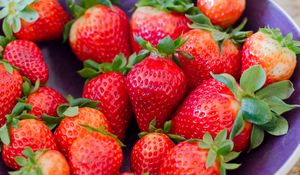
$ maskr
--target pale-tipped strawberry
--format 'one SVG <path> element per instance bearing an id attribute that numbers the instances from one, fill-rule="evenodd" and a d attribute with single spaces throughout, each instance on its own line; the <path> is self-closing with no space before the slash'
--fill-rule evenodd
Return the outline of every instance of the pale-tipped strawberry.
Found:
<path id="1" fill-rule="evenodd" d="M 69 0 L 68 3 L 69 8 L 75 19 L 70 22 L 66 25 L 64 37 L 65 41 L 69 37 L 70 44 L 73 51 L 80 60 L 83 61 L 90 59 L 95 61 L 99 63 L 106 62 L 112 62 L 115 56 L 120 53 L 124 53 L 127 58 L 131 53 L 129 34 L 130 27 L 128 18 L 125 13 L 118 7 L 112 4 L 110 0 L 96 1 L 83 0 L 80 6 L 75 4 L 75 0 Z"/>
<path id="2" fill-rule="evenodd" d="M 135 6 L 135 10 L 130 21 L 131 29 L 131 43 L 133 51 L 138 52 L 143 49 L 134 39 L 134 36 L 142 37 L 153 45 L 157 47 L 158 42 L 167 36 L 169 36 L 173 39 L 177 38 L 182 34 L 190 30 L 188 26 L 189 21 L 184 14 L 190 10 L 194 5 L 188 0 L 163 1 L 157 0 L 140 0 Z"/>
<path id="3" fill-rule="evenodd" d="M 247 39 L 243 47 L 242 54 L 242 71 L 246 70 L 250 67 L 257 64 L 261 65 L 267 73 L 267 79 L 266 84 L 268 84 L 284 80 L 289 80 L 293 74 L 296 67 L 297 61 L 296 54 L 300 54 L 300 41 L 293 41 L 293 34 L 291 33 L 284 37 L 281 33 L 279 29 L 261 28 L 259 31 Z"/>
<path id="4" fill-rule="evenodd" d="M 37 174 L 35 175 L 70 175 L 70 169 L 68 163 L 66 159 L 59 151 L 53 150 L 39 150 L 34 152 L 30 147 L 25 147 L 23 151 L 22 152 L 23 156 L 16 156 L 15 160 L 21 167 L 21 169 L 13 172 L 8 172 L 12 175 Z"/>

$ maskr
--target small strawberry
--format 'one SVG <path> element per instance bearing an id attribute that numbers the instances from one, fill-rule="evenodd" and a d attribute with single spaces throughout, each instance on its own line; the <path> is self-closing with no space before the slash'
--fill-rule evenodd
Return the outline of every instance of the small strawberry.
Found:
<path id="1" fill-rule="evenodd" d="M 7 0 L 0 4 L 1 10 L 1 18 L 4 18 L 4 23 L 8 23 L 10 28 L 12 29 L 18 39 L 31 41 L 36 42 L 52 40 L 60 39 L 62 37 L 64 26 L 70 19 L 69 15 L 65 12 L 60 4 L 55 0 L 18 0 Z"/>
<path id="2" fill-rule="evenodd" d="M 10 65 L 6 62 L 4 62 L 0 60 L 0 107 L 1 105 L 0 112 L 0 127 L 4 124 L 6 120 L 5 115 L 10 114 L 14 106 L 17 102 L 17 99 L 21 96 L 22 92 L 22 82 L 23 84 L 22 78 L 17 70 L 14 70 L 11 65 Z"/>
<path id="3" fill-rule="evenodd" d="M 297 63 L 297 59 L 296 54 L 300 54 L 299 41 L 293 41 L 293 36 L 290 32 L 285 38 L 281 33 L 279 29 L 261 28 L 259 31 L 247 39 L 243 47 L 242 56 L 242 71 L 246 70 L 250 67 L 254 65 L 259 64 L 263 67 L 267 74 L 267 84 L 290 79 L 294 72 Z"/>
<path id="4" fill-rule="evenodd" d="M 175 135 L 169 134 L 171 127 L 171 121 L 165 122 L 163 130 L 155 128 L 156 122 L 155 118 L 149 125 L 149 133 L 145 132 L 140 133 L 139 136 L 141 138 L 134 146 L 132 150 L 130 160 L 131 166 L 131 170 L 137 174 L 141 175 L 147 171 L 150 175 L 154 175 L 158 174 L 159 167 L 162 162 L 162 160 L 165 156 L 167 152 L 175 146 L 171 139 L 174 139 L 176 142 L 184 140 L 184 138 Z"/>
<path id="5" fill-rule="evenodd" d="M 172 132 L 182 136 L 187 139 L 192 138 L 202 138 L 205 132 L 209 132 L 214 138 L 217 133 L 226 128 L 230 134 L 230 138 L 234 140 L 235 146 L 234 150 L 239 151 L 243 151 L 249 147 L 249 150 L 256 148 L 262 143 L 265 131 L 272 135 L 277 136 L 286 134 L 288 130 L 288 124 L 286 119 L 280 116 L 284 113 L 300 106 L 292 105 L 287 104 L 282 100 L 289 98 L 294 90 L 291 81 L 283 81 L 272 84 L 262 89 L 266 79 L 266 74 L 262 67 L 258 66 L 253 66 L 243 73 L 239 85 L 231 75 L 227 74 L 213 75 L 216 80 L 209 80 L 205 82 L 192 92 L 190 94 L 181 105 L 172 120 L 173 125 Z M 251 128 L 251 123 L 254 126 Z"/>
<path id="6" fill-rule="evenodd" d="M 75 0 L 70 0 L 72 1 L 68 5 L 75 19 L 70 22 L 66 27 L 64 38 L 67 39 L 68 36 L 70 44 L 73 51 L 81 61 L 86 61 L 84 60 L 90 59 L 100 63 L 105 62 L 111 62 L 116 55 L 120 53 L 124 53 L 126 57 L 130 55 L 131 51 L 129 40 L 129 21 L 124 11 L 117 7 L 111 4 L 110 0 L 98 1 L 93 1 L 83 0 L 81 6 L 75 4 Z"/>
<path id="7" fill-rule="evenodd" d="M 188 24 L 190 21 L 183 15 L 188 11 L 195 5 L 188 0 L 163 1 L 157 0 L 140 0 L 135 6 L 136 9 L 132 16 L 130 23 L 131 27 L 131 43 L 133 50 L 137 53 L 142 49 L 138 43 L 134 40 L 134 36 L 141 37 L 149 42 L 156 47 L 159 41 L 169 35 L 173 39 L 179 38 L 178 37 L 189 30 Z"/>
<path id="8" fill-rule="evenodd" d="M 208 18 L 202 14 L 198 14 L 193 16 L 188 16 L 190 20 L 195 23 L 189 26 L 193 29 L 183 35 L 183 38 L 188 38 L 188 41 L 178 50 L 187 52 L 191 54 L 195 59 L 191 61 L 187 61 L 186 59 L 179 59 L 183 70 L 187 77 L 188 85 L 189 90 L 193 90 L 205 80 L 212 78 L 209 73 L 211 72 L 218 73 L 228 73 L 232 75 L 236 78 L 239 78 L 241 69 L 241 52 L 239 46 L 252 32 L 244 32 L 240 31 L 244 26 L 246 24 L 246 20 L 239 26 L 235 29 L 228 30 L 226 32 L 217 27 L 212 25 Z"/>
<path id="9" fill-rule="evenodd" d="M 236 22 L 237 22 L 243 13 L 246 7 L 246 0 L 198 0 L 197 2 L 197 6 L 202 13 L 209 17 L 213 24 L 221 27 L 225 29 L 226 28 L 231 26 Z"/>
<path id="10" fill-rule="evenodd" d="M 110 123 L 112 128 L 113 134 L 117 135 L 119 139 L 123 140 L 128 126 L 129 125 L 133 115 L 132 109 L 128 93 L 127 93 L 125 81 L 125 76 L 131 67 L 138 62 L 140 62 L 148 54 L 140 54 L 138 55 L 134 54 L 128 58 L 130 59 L 128 62 L 123 54 L 119 54 L 114 59 L 113 63 L 108 63 L 98 64 L 94 61 L 90 60 L 84 62 L 85 68 L 78 73 L 85 78 L 89 78 L 90 79 L 84 88 L 83 93 L 83 98 L 87 98 L 99 102 L 99 107 L 106 117 Z"/>
<path id="11" fill-rule="evenodd" d="M 205 175 L 226 175 L 226 170 L 230 170 L 237 169 L 241 164 L 227 163 L 239 156 L 239 152 L 232 152 L 233 146 L 233 142 L 226 139 L 228 131 L 224 130 L 219 133 L 213 141 L 212 136 L 208 133 L 204 134 L 203 140 L 189 140 L 181 143 L 176 146 L 168 152 L 164 158 L 162 163 L 160 167 L 158 175 L 194 175 L 198 174 Z"/>
<path id="12" fill-rule="evenodd" d="M 172 60 L 172 54 L 187 40 L 181 41 L 181 37 L 174 41 L 169 36 L 160 41 L 158 45 L 158 49 L 153 47 L 149 42 L 137 37 L 136 39 L 141 45 L 144 48 L 152 51 L 152 54 L 140 63 L 134 66 L 127 76 L 126 81 L 127 88 L 136 117 L 137 122 L 141 131 L 147 131 L 150 122 L 155 118 L 157 119 L 157 126 L 161 127 L 165 121 L 169 118 L 178 104 L 180 103 L 184 96 L 186 91 L 186 78 L 183 72 Z"/>
<path id="13" fill-rule="evenodd" d="M 80 99 L 71 100 L 70 104 L 65 104 L 61 105 L 58 109 L 58 113 L 62 120 L 58 126 L 55 130 L 54 134 L 60 151 L 66 156 L 67 156 L 68 151 L 74 140 L 78 138 L 82 137 L 88 133 L 81 125 L 86 124 L 84 125 L 89 125 L 96 128 L 103 126 L 109 131 L 111 130 L 109 123 L 103 113 L 98 110 L 93 108 L 98 107 L 98 103 L 91 101 L 87 99 L 83 99 L 79 98 Z M 46 118 L 49 120 L 49 117 Z"/>
<path id="14" fill-rule="evenodd" d="M 39 150 L 35 152 L 29 147 L 25 147 L 22 153 L 25 156 L 17 156 L 15 159 L 17 163 L 21 166 L 21 169 L 17 171 L 11 172 L 9 173 L 12 174 L 16 175 L 31 174 L 35 174 L 40 175 L 38 174 L 47 175 L 70 175 L 70 169 L 68 163 L 66 159 L 59 151 L 53 150 Z"/>
<path id="15" fill-rule="evenodd" d="M 7 115 L 7 119 L 6 124 L 1 127 L 0 132 L 0 137 L 3 144 L 2 153 L 2 157 L 6 165 L 10 168 L 16 170 L 21 167 L 16 163 L 15 158 L 17 156 L 21 156 L 23 151 L 26 146 L 31 147 L 35 151 L 43 149 L 56 150 L 57 148 L 55 139 L 53 135 L 46 125 L 41 121 L 35 119 L 37 118 L 28 114 L 31 109 L 30 105 L 23 103 L 18 103 L 13 110 L 11 114 Z"/>
<path id="16" fill-rule="evenodd" d="M 81 175 L 85 174 L 88 175 L 113 175 L 118 174 L 120 168 L 122 163 L 123 157 L 121 146 L 125 146 L 117 138 L 117 137 L 113 135 L 108 132 L 102 127 L 98 129 L 92 128 L 87 126 L 83 126 L 88 130 L 85 135 L 75 140 L 70 148 L 69 153 L 69 161 L 72 173 L 72 175 Z"/>

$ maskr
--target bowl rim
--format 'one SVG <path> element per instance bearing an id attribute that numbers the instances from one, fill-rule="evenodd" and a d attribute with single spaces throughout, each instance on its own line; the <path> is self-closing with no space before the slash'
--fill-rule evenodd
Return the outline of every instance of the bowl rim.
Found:
<path id="1" fill-rule="evenodd" d="M 289 173 L 289 172 L 296 164 L 300 159 L 300 144 L 298 144 L 297 148 L 296 148 L 288 159 L 279 169 L 275 174 L 276 175 L 285 175 Z M 278 9 L 284 14 L 297 30 L 298 33 L 300 33 L 300 29 L 298 25 L 292 17 L 276 2 L 273 0 L 269 0 L 270 2 L 274 4 L 274 6 Z"/>

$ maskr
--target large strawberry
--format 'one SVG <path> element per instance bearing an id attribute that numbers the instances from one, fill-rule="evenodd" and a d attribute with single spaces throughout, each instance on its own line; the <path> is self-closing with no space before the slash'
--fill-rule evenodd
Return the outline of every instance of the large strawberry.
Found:
<path id="1" fill-rule="evenodd" d="M 12 29 L 18 39 L 34 41 L 35 42 L 45 41 L 58 39 L 62 37 L 64 26 L 70 19 L 69 15 L 65 12 L 60 4 L 55 0 L 10 0 L 8 1 L 6 0 L 0 5 L 1 9 L 1 17 L 4 18 L 4 23 L 8 23 L 10 28 Z"/>
<path id="2" fill-rule="evenodd" d="M 84 88 L 83 95 L 82 93 L 83 98 L 87 98 L 99 102 L 99 107 L 109 121 L 112 128 L 113 134 L 117 135 L 119 139 L 124 140 L 126 130 L 132 118 L 132 110 L 130 100 L 126 88 L 125 80 L 125 76 L 131 67 L 138 62 L 140 62 L 148 54 L 140 54 L 138 55 L 134 54 L 130 56 L 128 62 L 123 54 L 119 54 L 114 59 L 113 63 L 108 63 L 98 64 L 91 60 L 84 62 L 85 68 L 79 72 L 82 77 L 90 79 Z"/>
<path id="3" fill-rule="evenodd" d="M 70 175 L 70 169 L 68 163 L 66 159 L 59 151 L 53 150 L 39 150 L 35 152 L 29 147 L 25 147 L 23 151 L 22 152 L 23 156 L 17 156 L 15 159 L 18 164 L 22 167 L 20 170 L 12 172 L 9 173 L 12 174 L 18 175 L 24 174 L 35 174 L 40 175 L 38 174 L 47 175 Z"/>
<path id="4" fill-rule="evenodd" d="M 296 54 L 300 54 L 300 49 L 298 41 L 293 41 L 293 36 L 290 32 L 285 38 L 281 33 L 279 29 L 261 28 L 259 31 L 247 39 L 243 47 L 242 56 L 242 70 L 244 71 L 250 67 L 254 65 L 259 64 L 263 67 L 267 74 L 267 84 L 290 79 L 294 72 L 297 63 L 297 59 Z"/>
<path id="5" fill-rule="evenodd" d="M 16 170 L 21 167 L 16 163 L 15 158 L 17 156 L 21 156 L 24 149 L 27 146 L 31 147 L 35 151 L 43 149 L 55 150 L 57 149 L 56 142 L 54 136 L 48 128 L 42 121 L 36 120 L 36 117 L 29 115 L 28 113 L 31 109 L 30 105 L 23 103 L 17 103 L 11 114 L 7 115 L 7 119 L 6 124 L 1 127 L 0 132 L 0 137 L 3 144 L 2 153 L 2 157 L 6 165 L 12 169 Z"/>
<path id="6" fill-rule="evenodd" d="M 141 0 L 135 5 L 136 9 L 132 16 L 130 23 L 131 27 L 131 44 L 134 52 L 138 52 L 143 49 L 139 45 L 134 39 L 134 36 L 141 37 L 151 43 L 152 45 L 157 46 L 159 41 L 169 35 L 173 39 L 175 39 L 185 32 L 189 30 L 188 23 L 191 23 L 183 14 L 193 7 L 193 3 L 188 0 L 160 1 L 162 0 Z"/>
<path id="7" fill-rule="evenodd" d="M 186 78 L 183 72 L 172 60 L 172 55 L 178 47 L 179 48 L 186 40 L 181 43 L 181 37 L 174 41 L 169 36 L 159 42 L 157 49 L 141 38 L 136 38 L 137 41 L 145 48 L 152 51 L 151 55 L 138 64 L 134 66 L 127 76 L 126 83 L 128 91 L 136 117 L 137 122 L 141 131 L 147 131 L 150 122 L 155 118 L 157 119 L 157 126 L 161 127 L 166 120 L 171 116 L 176 106 L 180 103 L 186 92 Z"/>
<path id="8" fill-rule="evenodd" d="M 222 28 L 226 28 L 233 25 L 236 21 L 240 18 L 244 11 L 246 6 L 246 0 L 198 0 L 197 2 L 197 6 L 201 12 L 208 16 L 214 25 L 221 26 Z"/>
<path id="9" fill-rule="evenodd" d="M 169 151 L 163 159 L 163 161 L 160 167 L 158 175 L 201 175 L 226 175 L 226 170 L 230 170 L 238 168 L 241 164 L 227 163 L 239 156 L 239 153 L 235 152 L 232 152 L 233 146 L 233 142 L 226 139 L 228 131 L 224 130 L 219 133 L 213 141 L 212 136 L 208 133 L 204 134 L 203 140 L 190 140 L 183 142 L 179 144 Z"/>
<path id="10" fill-rule="evenodd" d="M 248 148 L 253 149 L 260 145 L 263 140 L 264 135 L 264 131 L 276 136 L 287 134 L 288 128 L 288 124 L 285 118 L 281 117 L 283 113 L 298 107 L 297 105 L 288 105 L 281 100 L 288 98 L 294 91 L 291 81 L 283 81 L 272 84 L 264 88 L 262 88 L 265 83 L 266 77 L 265 71 L 259 66 L 253 66 L 243 73 L 239 85 L 230 74 L 213 75 L 216 80 L 209 80 L 205 82 L 192 92 L 189 95 L 178 109 L 172 121 L 173 125 L 172 132 L 180 135 L 186 138 L 202 138 L 205 132 L 209 132 L 214 138 L 217 133 L 226 128 L 231 132 L 230 138 L 235 142 L 235 151 L 242 151 Z M 253 124 L 252 130 L 249 123 Z M 251 141 L 249 146 L 249 140 Z"/>
<path id="11" fill-rule="evenodd" d="M 121 146 L 125 146 L 117 139 L 117 137 L 113 135 L 108 132 L 102 127 L 98 129 L 92 128 L 87 126 L 83 126 L 90 132 L 75 140 L 72 145 L 69 152 L 69 161 L 71 169 L 73 175 L 84 175 L 82 174 L 91 175 L 114 175 L 118 174 L 120 168 L 122 163 L 123 157 Z"/>
<path id="12" fill-rule="evenodd" d="M 246 23 L 245 20 L 240 26 L 235 29 L 224 31 L 218 27 L 212 25 L 208 18 L 202 14 L 198 14 L 193 16 L 188 16 L 190 20 L 195 23 L 190 26 L 193 29 L 183 35 L 184 38 L 188 38 L 188 40 L 179 50 L 183 51 L 188 52 L 194 57 L 194 60 L 188 61 L 185 59 L 180 60 L 183 70 L 187 77 L 189 90 L 193 90 L 205 80 L 211 78 L 209 72 L 220 73 L 228 73 L 232 75 L 236 78 L 239 78 L 241 69 L 241 54 L 239 44 L 243 42 L 252 32 L 244 32 L 240 31 Z"/>
<path id="13" fill-rule="evenodd" d="M 22 82 L 23 84 L 22 78 L 17 70 L 14 70 L 12 66 L 5 62 L 1 61 L 0 62 L 0 107 L 1 105 L 0 112 L 0 127 L 4 124 L 6 120 L 5 115 L 10 114 L 15 104 L 17 103 L 17 99 L 21 96 L 22 92 Z"/>
<path id="14" fill-rule="evenodd" d="M 54 134 L 57 141 L 58 146 L 61 152 L 66 156 L 67 156 L 68 151 L 74 140 L 78 138 L 82 137 L 88 133 L 81 125 L 89 125 L 96 128 L 103 126 L 109 131 L 111 131 L 109 123 L 103 113 L 96 109 L 95 109 L 99 104 L 91 101 L 87 99 L 74 99 L 76 100 L 71 100 L 70 104 L 65 104 L 61 105 L 58 109 L 59 116 L 63 118 L 55 130 Z M 49 117 L 46 118 L 49 120 Z"/>
<path id="15" fill-rule="evenodd" d="M 69 37 L 69 41 L 72 49 L 79 59 L 83 61 L 89 59 L 91 59 L 97 62 L 111 62 L 116 55 L 120 53 L 124 53 L 126 57 L 131 54 L 131 50 L 129 40 L 129 23 L 128 18 L 125 13 L 119 8 L 111 4 L 110 0 L 99 1 L 95 1 L 83 0 L 81 6 L 75 4 L 75 0 L 70 0 L 69 5 L 68 5 L 75 19 L 70 22 L 66 27 L 65 38 Z"/>

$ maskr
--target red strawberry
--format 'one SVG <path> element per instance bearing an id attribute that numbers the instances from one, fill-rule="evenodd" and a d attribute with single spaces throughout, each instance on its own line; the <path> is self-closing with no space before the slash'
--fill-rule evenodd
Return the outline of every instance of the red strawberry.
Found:
<path id="1" fill-rule="evenodd" d="M 56 111 L 59 105 L 60 105 L 66 102 L 65 98 L 57 91 L 55 89 L 47 87 L 40 87 L 37 91 L 32 93 L 28 96 L 27 101 L 26 103 L 30 104 L 32 106 L 32 110 L 28 113 L 30 114 L 39 117 L 39 119 L 42 119 L 43 115 L 56 116 L 57 116 L 57 112 Z"/>
<path id="2" fill-rule="evenodd" d="M 42 0 L 34 1 L 32 0 L 23 2 L 25 1 L 9 0 L 11 1 L 5 1 L 4 4 L 1 4 L 3 8 L 8 10 L 6 12 L 2 17 L 5 17 L 5 21 L 8 23 L 18 39 L 28 40 L 36 42 L 52 40 L 58 39 L 62 37 L 64 26 L 70 19 L 69 15 L 65 12 L 60 4 L 55 0 Z"/>
<path id="3" fill-rule="evenodd" d="M 32 83 L 34 83 L 39 79 L 42 84 L 47 83 L 49 74 L 47 65 L 45 64 L 43 55 L 40 49 L 36 44 L 30 41 L 24 40 L 16 40 L 11 42 L 6 46 L 6 47 L 4 51 L 3 58 L 8 61 L 11 65 L 15 66 L 20 69 L 20 73 L 24 76 L 28 78 Z"/>
<path id="4" fill-rule="evenodd" d="M 67 156 L 68 151 L 73 142 L 78 138 L 82 137 L 87 134 L 87 131 L 80 125 L 89 125 L 96 128 L 103 126 L 109 131 L 111 130 L 110 127 L 109 123 L 103 113 L 96 109 L 88 107 L 90 102 L 87 100 L 82 101 L 82 99 L 77 99 L 72 102 L 71 101 L 71 106 L 62 114 L 66 116 L 67 117 L 62 120 L 59 125 L 55 130 L 54 134 L 56 138 L 58 146 L 60 150 L 63 154 Z M 97 103 L 91 105 L 94 107 L 98 105 L 98 103 Z M 63 104 L 60 108 L 64 108 Z M 87 104 L 87 107 L 83 106 Z"/>
<path id="5" fill-rule="evenodd" d="M 141 37 L 151 43 L 152 45 L 157 46 L 159 41 L 169 35 L 172 39 L 175 39 L 185 32 L 189 30 L 188 24 L 190 21 L 183 14 L 189 10 L 194 5 L 187 0 L 181 0 L 179 5 L 164 1 L 155 1 L 151 3 L 144 0 L 140 0 L 136 5 L 136 9 L 132 16 L 130 23 L 131 23 L 131 43 L 133 50 L 137 53 L 142 49 L 139 45 L 134 39 L 134 36 Z"/>
<path id="6" fill-rule="evenodd" d="M 158 175 L 194 175 L 198 174 L 205 175 L 215 175 L 226 174 L 226 169 L 230 169 L 230 170 L 238 168 L 241 165 L 233 163 L 226 163 L 238 157 L 239 153 L 235 152 L 231 152 L 233 147 L 233 142 L 230 140 L 226 140 L 226 135 L 227 131 L 225 130 L 218 134 L 215 141 L 207 132 L 202 140 L 190 140 L 179 144 L 169 151 L 164 158 L 159 171 Z"/>
<path id="7" fill-rule="evenodd" d="M 197 2 L 197 6 L 201 12 L 208 16 L 214 25 L 220 26 L 225 29 L 226 28 L 233 25 L 240 18 L 244 11 L 246 6 L 246 0 L 198 0 Z"/>
<path id="8" fill-rule="evenodd" d="M 69 154 L 69 161 L 71 169 L 73 175 L 78 175 L 87 174 L 91 175 L 95 174 L 100 175 L 113 175 L 118 174 L 120 168 L 122 163 L 123 157 L 121 146 L 119 141 L 117 141 L 117 137 L 112 135 L 106 131 L 101 128 L 98 130 L 92 128 L 93 133 L 88 133 L 82 137 L 75 140 L 70 149 Z"/>
<path id="9" fill-rule="evenodd" d="M 239 78 L 240 74 L 241 56 L 240 48 L 236 44 L 243 42 L 244 38 L 248 36 L 252 32 L 243 32 L 239 31 L 244 27 L 246 21 L 237 28 L 232 31 L 231 34 L 221 31 L 217 27 L 213 26 L 210 22 L 203 24 L 198 23 L 202 19 L 206 19 L 206 22 L 210 20 L 202 14 L 197 15 L 188 17 L 195 23 L 190 27 L 196 28 L 188 32 L 183 35 L 183 38 L 188 38 L 188 41 L 178 50 L 187 52 L 191 54 L 195 59 L 191 61 L 187 61 L 186 59 L 180 59 L 183 70 L 187 77 L 189 90 L 193 90 L 205 80 L 211 78 L 209 72 L 220 73 L 228 73 L 232 75 L 236 78 Z M 201 26 L 210 26 L 210 28 L 206 27 L 205 30 Z M 213 37 L 217 35 L 221 37 Z"/>
<path id="10" fill-rule="evenodd" d="M 280 116 L 280 115 L 299 106 L 295 105 L 288 105 L 281 100 L 288 98 L 292 94 L 294 90 L 291 82 L 285 81 L 273 84 L 262 89 L 266 79 L 266 75 L 263 69 L 259 66 L 255 66 L 248 69 L 242 76 L 239 86 L 233 77 L 228 74 L 213 75 L 219 82 L 215 80 L 209 80 L 205 82 L 192 92 L 190 94 L 181 105 L 172 120 L 173 124 L 172 130 L 175 134 L 179 134 L 186 138 L 202 138 L 206 131 L 214 137 L 217 133 L 226 128 L 230 134 L 230 138 L 234 140 L 235 146 L 234 150 L 238 151 L 242 151 L 246 149 L 253 149 L 260 145 L 263 140 L 264 135 L 264 131 L 276 136 L 287 134 L 288 126 L 287 120 Z M 251 136 L 251 143 L 249 147 L 250 134 Z M 251 122 L 254 126 L 251 130 Z"/>
<path id="11" fill-rule="evenodd" d="M 126 80 L 126 84 L 136 117 L 137 122 L 141 131 L 147 131 L 150 122 L 155 118 L 157 119 L 157 126 L 161 127 L 163 124 L 170 116 L 176 107 L 181 101 L 185 94 L 186 90 L 186 78 L 183 72 L 172 60 L 172 55 L 178 47 L 184 43 L 180 43 L 180 38 L 174 41 L 169 37 L 167 37 L 158 44 L 158 49 L 154 48 L 150 43 L 148 43 L 141 38 L 135 38 L 145 48 L 154 51 L 151 55 L 141 62 L 133 67 L 133 68 L 128 74 Z"/>
<path id="12" fill-rule="evenodd" d="M 71 5 L 71 12 L 75 13 L 74 17 L 78 18 L 71 26 L 71 24 L 66 28 L 70 28 L 69 39 L 70 44 L 73 51 L 77 56 L 80 60 L 85 61 L 83 60 L 91 59 L 97 62 L 111 62 L 116 55 L 123 52 L 127 56 L 129 56 L 131 52 L 129 41 L 129 23 L 128 18 L 125 13 L 121 9 L 116 6 L 111 5 L 110 0 L 107 1 L 101 1 L 100 4 L 95 0 L 96 4 L 89 4 L 89 6 L 83 6 L 82 13 L 79 15 L 75 11 L 78 9 L 72 9 L 76 5 Z"/>
<path id="13" fill-rule="evenodd" d="M 22 78 L 17 70 L 13 70 L 13 69 L 8 63 L 2 62 L 0 60 L 0 107 L 1 105 L 0 112 L 0 127 L 4 124 L 6 120 L 5 115 L 11 113 L 12 110 L 14 106 L 17 102 L 17 99 L 21 96 L 22 92 Z"/>
<path id="14" fill-rule="evenodd" d="M 298 41 L 293 41 L 293 34 L 288 34 L 285 38 L 281 33 L 279 29 L 274 29 L 262 28 L 256 33 L 247 39 L 243 47 L 242 66 L 242 70 L 244 71 L 250 67 L 257 64 L 261 65 L 267 73 L 267 84 L 290 79 L 294 72 L 297 63 L 297 59 L 296 54 L 300 54 L 300 49 Z"/>
<path id="15" fill-rule="evenodd" d="M 30 111 L 31 107 L 30 105 L 23 103 L 18 103 L 10 115 L 7 115 L 7 121 L 5 125 L 1 129 L 0 136 L 1 140 L 4 144 L 2 150 L 2 157 L 6 165 L 12 169 L 16 170 L 21 167 L 16 163 L 15 158 L 17 156 L 21 156 L 23 151 L 26 146 L 31 147 L 35 151 L 43 149 L 56 150 L 57 148 L 55 139 L 53 135 L 46 125 L 41 121 L 34 119 L 29 119 L 19 120 L 19 119 L 31 117 L 23 111 Z"/>
<path id="16" fill-rule="evenodd" d="M 10 173 L 31 174 L 39 174 L 41 171 L 43 175 L 69 175 L 70 173 L 70 169 L 67 161 L 65 157 L 59 152 L 55 150 L 41 150 L 34 152 L 33 151 L 30 147 L 25 147 L 24 151 L 22 153 L 25 157 L 21 156 L 17 156 L 15 159 L 18 164 L 23 167 L 19 170 L 14 172 L 10 172 Z"/>

